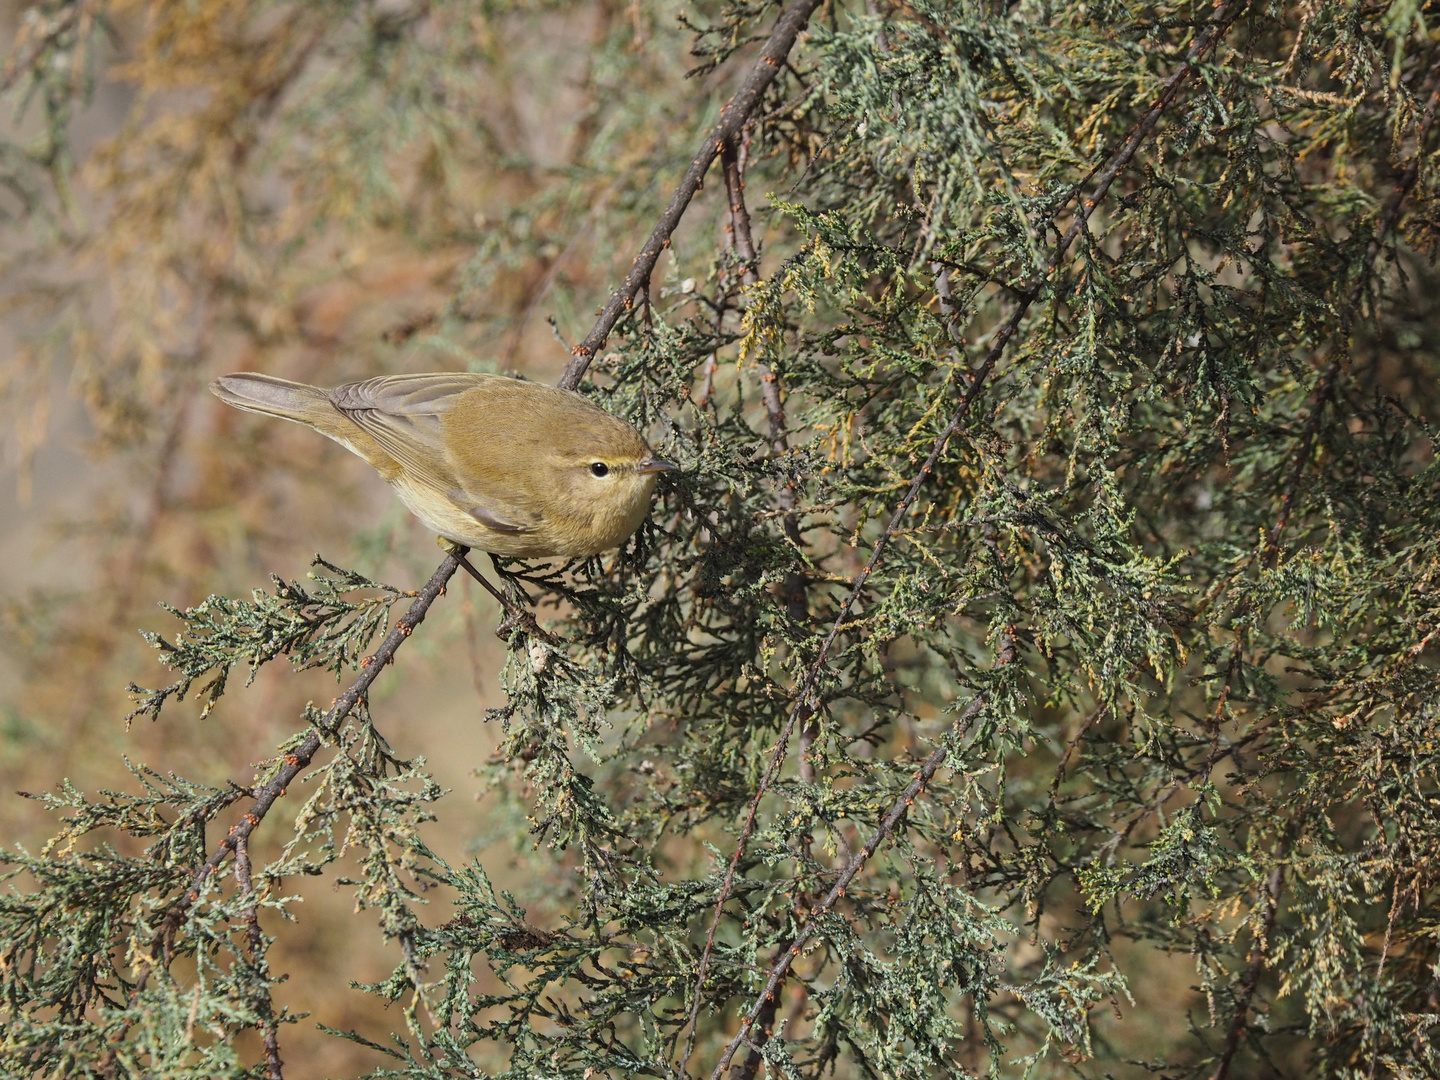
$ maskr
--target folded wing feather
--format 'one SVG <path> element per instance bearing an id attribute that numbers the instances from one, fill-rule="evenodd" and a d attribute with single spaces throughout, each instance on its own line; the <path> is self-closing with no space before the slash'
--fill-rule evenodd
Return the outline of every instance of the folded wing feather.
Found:
<path id="1" fill-rule="evenodd" d="M 540 524 L 539 514 L 496 501 L 494 492 L 481 493 L 467 490 L 455 476 L 442 441 L 441 417 L 461 394 L 482 384 L 488 376 L 458 373 L 435 373 L 379 377 L 340 386 L 330 392 L 331 403 L 360 427 L 404 467 L 407 473 L 461 504 L 473 503 L 468 512 L 485 527 L 512 534 L 528 532 Z"/>

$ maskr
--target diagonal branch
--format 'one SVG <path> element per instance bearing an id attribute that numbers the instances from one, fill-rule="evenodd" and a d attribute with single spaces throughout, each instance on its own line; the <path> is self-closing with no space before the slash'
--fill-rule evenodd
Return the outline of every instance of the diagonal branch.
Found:
<path id="1" fill-rule="evenodd" d="M 189 889 L 166 911 L 155 946 L 156 956 L 164 955 L 190 909 L 199 898 L 206 881 L 246 842 L 290 784 L 311 762 L 325 740 L 333 737 L 401 645 L 424 619 L 434 601 L 443 594 L 446 584 L 460 566 L 466 549 L 459 549 L 446 557 L 374 654 L 363 664 L 361 674 L 335 701 L 329 710 L 293 751 L 285 755 L 284 763 L 271 780 L 255 792 L 253 804 L 206 861 L 194 871 Z"/>
<path id="2" fill-rule="evenodd" d="M 637 295 L 646 289 L 655 266 L 692 199 L 702 185 L 705 174 L 723 147 L 735 143 L 766 91 L 778 75 L 799 33 L 803 30 L 821 0 L 795 0 L 781 14 L 749 77 L 721 111 L 721 121 L 712 129 L 622 283 L 606 305 L 588 336 L 572 350 L 573 356 L 558 385 L 574 390 L 620 317 L 631 308 Z"/>
<path id="3" fill-rule="evenodd" d="M 845 894 L 846 889 L 885 840 L 892 836 L 902 824 L 910 807 L 948 757 L 948 748 L 942 744 L 925 761 L 871 836 L 849 861 L 827 894 L 809 913 L 809 917 L 788 948 L 766 973 L 766 979 L 754 1005 L 742 1021 L 738 1032 L 727 1046 L 709 1079 L 718 1080 L 742 1045 L 759 1045 L 772 1033 L 763 1029 L 754 1041 L 749 1037 L 769 1005 L 773 1004 L 780 984 L 785 978 L 793 962 L 814 934 L 819 916 L 831 910 Z M 963 739 L 973 721 L 984 708 L 989 695 L 982 693 L 958 716 L 952 729 L 956 741 Z"/>
<path id="4" fill-rule="evenodd" d="M 742 1040 L 742 1044 L 749 1046 L 750 1052 L 743 1061 L 735 1065 L 728 1080 L 753 1080 L 763 1062 L 763 1045 L 773 1034 L 775 1019 L 778 1013 L 782 994 L 782 984 L 785 977 L 783 973 L 760 1001 L 758 1012 L 749 1029 L 758 1032 L 755 1037 Z M 776 953 L 782 960 L 790 955 L 790 951 L 795 943 L 793 939 L 782 943 Z"/>

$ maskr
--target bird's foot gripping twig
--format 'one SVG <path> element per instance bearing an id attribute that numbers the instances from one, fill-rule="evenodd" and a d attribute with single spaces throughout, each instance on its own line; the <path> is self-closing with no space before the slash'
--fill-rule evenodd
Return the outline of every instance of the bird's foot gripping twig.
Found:
<path id="1" fill-rule="evenodd" d="M 561 643 L 557 637 L 540 627 L 533 614 L 521 607 L 516 598 L 513 585 L 504 592 L 500 590 L 481 574 L 466 558 L 470 548 L 443 537 L 437 537 L 437 542 L 442 549 L 456 557 L 460 566 L 495 598 L 505 612 L 505 616 L 496 627 L 497 636 L 508 642 L 514 630 L 518 628 L 525 634 L 539 639 L 552 646 L 558 647 Z"/>

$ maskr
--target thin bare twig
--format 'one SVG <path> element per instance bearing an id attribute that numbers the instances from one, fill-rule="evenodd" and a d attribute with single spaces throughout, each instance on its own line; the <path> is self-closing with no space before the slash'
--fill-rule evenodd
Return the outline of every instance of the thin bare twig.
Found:
<path id="1" fill-rule="evenodd" d="M 721 111 L 721 121 L 712 129 L 618 290 L 614 293 L 586 338 L 573 349 L 573 356 L 558 385 L 574 390 L 620 317 L 631 308 L 637 296 L 646 290 L 659 256 L 666 247 L 714 159 L 725 145 L 735 142 L 766 91 L 783 68 L 786 57 L 821 0 L 796 0 L 782 12 L 749 77 Z"/>
<path id="2" fill-rule="evenodd" d="M 749 286 L 758 282 L 757 254 L 753 240 L 750 218 L 743 199 L 744 181 L 740 150 L 744 147 L 727 142 L 720 153 L 728 200 L 729 218 L 726 228 L 741 274 L 741 285 Z"/>
<path id="3" fill-rule="evenodd" d="M 758 282 L 757 253 L 753 240 L 750 218 L 745 204 L 742 155 L 743 147 L 727 144 L 721 153 L 722 168 L 727 191 L 729 214 L 727 233 L 740 269 L 742 285 L 749 286 Z M 783 455 L 789 450 L 787 421 L 779 378 L 769 366 L 761 361 L 758 365 L 761 378 L 761 398 L 766 411 L 769 440 L 776 455 Z M 784 528 L 787 537 L 799 548 L 801 541 L 796 512 L 796 494 L 794 482 L 783 485 L 778 497 L 782 509 L 785 513 Z"/>
<path id="4" fill-rule="evenodd" d="M 526 633 L 544 640 L 548 645 L 557 646 L 561 644 L 560 639 L 540 627 L 534 615 L 518 606 L 513 598 L 500 591 L 473 567 L 466 557 L 467 548 L 457 545 L 452 550 L 458 552 L 460 568 L 465 570 L 471 577 L 484 587 L 501 606 L 506 615 L 497 629 L 497 634 L 507 640 L 511 631 L 517 626 L 522 627 Z"/>
<path id="5" fill-rule="evenodd" d="M 1090 729 L 1103 717 L 1107 715 L 1109 705 L 1103 704 L 1095 709 L 1080 725 L 1057 762 L 1056 770 L 1049 789 L 1049 805 L 1054 806 L 1060 786 L 1065 776 L 1070 757 Z"/>

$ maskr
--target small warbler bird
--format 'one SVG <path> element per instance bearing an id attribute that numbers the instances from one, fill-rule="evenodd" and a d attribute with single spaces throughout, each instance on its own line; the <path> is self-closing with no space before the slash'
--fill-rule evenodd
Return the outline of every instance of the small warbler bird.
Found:
<path id="1" fill-rule="evenodd" d="M 657 475 L 679 467 L 654 455 L 643 437 L 630 425 L 570 391 L 496 375 L 432 373 L 378 377 L 329 390 L 255 373 L 224 374 L 210 385 L 213 393 L 230 406 L 306 424 L 365 459 L 392 485 L 407 508 L 445 540 L 505 557 L 586 557 L 622 544 L 638 527 L 648 511 Z"/>

